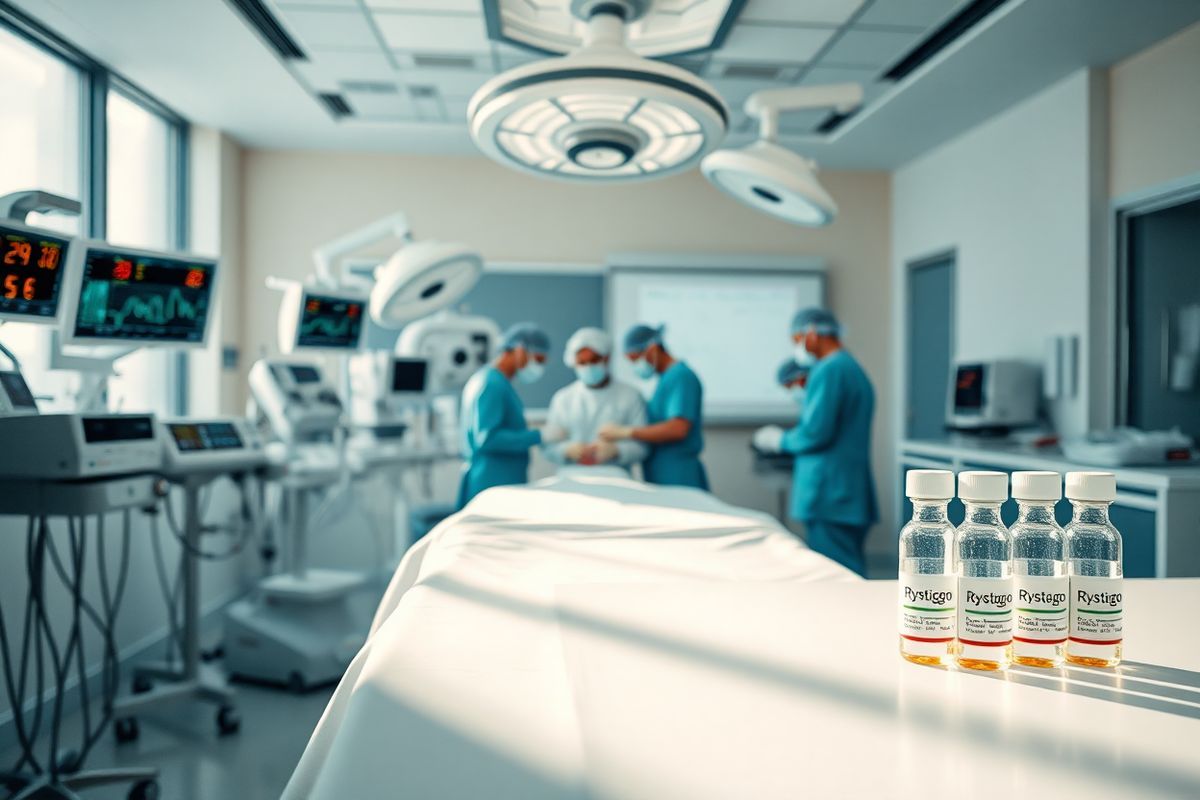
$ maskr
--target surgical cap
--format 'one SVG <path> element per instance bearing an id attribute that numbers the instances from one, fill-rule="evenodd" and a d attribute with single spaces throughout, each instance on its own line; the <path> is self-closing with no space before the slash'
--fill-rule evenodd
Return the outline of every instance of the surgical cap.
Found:
<path id="1" fill-rule="evenodd" d="M 789 359 L 782 364 L 777 371 L 777 380 L 780 385 L 786 385 L 807 376 L 811 370 L 808 366 L 804 366 L 791 359 Z"/>
<path id="2" fill-rule="evenodd" d="M 523 346 L 529 353 L 546 354 L 550 349 L 550 341 L 548 336 L 535 324 L 531 322 L 523 322 L 512 325 L 501 336 L 501 351 L 510 351 Z"/>
<path id="3" fill-rule="evenodd" d="M 666 326 L 662 325 L 656 328 L 643 324 L 638 324 L 631 328 L 624 337 L 624 353 L 640 353 L 654 344 L 663 344 L 663 333 Z"/>
<path id="4" fill-rule="evenodd" d="M 837 319 L 830 311 L 817 307 L 810 307 L 797 312 L 793 318 L 791 328 L 792 334 L 802 333 L 811 328 L 819 335 L 841 336 L 841 326 Z"/>
<path id="5" fill-rule="evenodd" d="M 567 366 L 574 368 L 579 351 L 585 348 L 589 349 L 602 356 L 610 356 L 612 349 L 612 338 L 606 331 L 592 327 L 585 327 L 576 331 L 567 342 L 564 354 L 564 360 Z"/>

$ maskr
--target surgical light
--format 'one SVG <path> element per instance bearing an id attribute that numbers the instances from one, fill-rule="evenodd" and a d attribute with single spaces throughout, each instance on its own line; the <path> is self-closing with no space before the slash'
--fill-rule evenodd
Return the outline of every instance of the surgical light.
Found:
<path id="1" fill-rule="evenodd" d="M 570 55 L 518 67 L 487 81 L 471 99 L 468 109 L 470 132 L 481 151 L 494 160 L 535 174 L 575 181 L 627 181 L 664 176 L 688 169 L 719 144 L 728 127 L 728 109 L 714 88 L 682 68 L 640 57 L 625 45 L 625 27 L 645 12 L 646 3 L 576 0 L 571 11 L 589 23 L 584 46 Z"/>
<path id="2" fill-rule="evenodd" d="M 837 215 L 837 204 L 817 179 L 815 162 L 778 144 L 778 116 L 780 112 L 829 107 L 846 114 L 862 102 L 862 88 L 854 83 L 830 86 L 790 88 L 757 92 L 748 99 L 745 108 L 747 115 L 760 119 L 760 139 L 744 148 L 718 150 L 705 157 L 701 165 L 702 172 L 717 188 L 751 207 L 794 224 L 813 227 L 829 224 Z"/>

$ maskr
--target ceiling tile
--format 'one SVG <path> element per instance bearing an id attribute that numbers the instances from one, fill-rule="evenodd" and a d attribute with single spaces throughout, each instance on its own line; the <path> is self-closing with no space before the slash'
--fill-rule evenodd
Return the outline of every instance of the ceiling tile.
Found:
<path id="1" fill-rule="evenodd" d="M 871 67 L 885 67 L 893 63 L 916 43 L 923 35 L 917 31 L 884 31 L 851 29 L 839 38 L 821 60 L 822 64 L 843 66 L 848 65 Z"/>
<path id="2" fill-rule="evenodd" d="M 375 119 L 384 120 L 414 120 L 418 117 L 416 111 L 407 93 L 403 89 L 395 94 L 378 94 L 354 93 L 346 95 L 346 100 L 354 112 L 356 117 L 367 120 Z"/>
<path id="3" fill-rule="evenodd" d="M 782 63 L 802 63 L 811 60 L 833 34 L 832 30 L 826 29 L 791 27 L 778 27 L 738 24 L 733 29 L 722 48 L 713 55 L 714 60 L 727 61 L 764 61 Z"/>
<path id="4" fill-rule="evenodd" d="M 402 76 L 405 81 L 411 83 L 432 85 L 436 86 L 443 95 L 452 96 L 470 96 L 485 82 L 493 75 L 489 72 L 418 68 L 402 70 Z"/>
<path id="5" fill-rule="evenodd" d="M 817 65 L 805 73 L 800 81 L 801 85 L 820 85 L 842 83 L 856 83 L 864 85 L 869 84 L 879 77 L 880 68 L 830 67 Z"/>
<path id="6" fill-rule="evenodd" d="M 742 109 L 749 96 L 755 92 L 763 89 L 784 87 L 789 84 L 782 82 L 772 82 L 757 80 L 718 79 L 712 81 L 712 84 L 731 109 Z"/>
<path id="7" fill-rule="evenodd" d="M 365 15 L 356 9 L 341 10 L 328 8 L 302 10 L 294 8 L 285 10 L 281 15 L 283 23 L 310 48 L 379 48 L 378 40 L 371 28 Z"/>
<path id="8" fill-rule="evenodd" d="M 394 80 L 398 79 L 398 74 L 384 55 L 380 52 L 314 51 L 310 52 L 310 61 L 296 60 L 292 65 L 310 85 L 325 90 L 335 89 L 342 81 L 353 80 L 379 81 Z"/>
<path id="9" fill-rule="evenodd" d="M 360 9 L 358 0 L 272 0 L 273 4 L 285 11 L 290 8 L 299 8 L 300 9 L 311 8 L 315 6 L 324 7 L 344 7 L 348 9 Z"/>
<path id="10" fill-rule="evenodd" d="M 830 111 L 826 109 L 811 109 L 800 111 L 780 113 L 779 122 L 780 132 L 784 134 L 795 135 L 812 133 L 815 129 L 819 125 L 830 115 Z"/>
<path id="11" fill-rule="evenodd" d="M 459 15 L 378 12 L 373 15 L 389 47 L 393 49 L 420 52 L 490 52 L 489 44 L 482 18 Z"/>
<path id="12" fill-rule="evenodd" d="M 461 122 L 467 120 L 467 108 L 471 97 L 469 96 L 444 96 L 443 99 L 447 120 L 451 122 Z"/>
<path id="13" fill-rule="evenodd" d="M 864 0 L 763 0 L 750 0 L 739 16 L 739 20 L 745 22 L 767 22 L 808 23 L 831 25 L 841 25 L 856 11 L 863 5 Z"/>
<path id="14" fill-rule="evenodd" d="M 969 0 L 876 0 L 856 22 L 861 24 L 897 26 L 907 26 L 926 30 L 938 23 Z"/>
<path id="15" fill-rule="evenodd" d="M 482 15 L 482 0 L 365 0 L 368 7 L 372 9 L 435 13 L 473 13 L 477 15 Z"/>

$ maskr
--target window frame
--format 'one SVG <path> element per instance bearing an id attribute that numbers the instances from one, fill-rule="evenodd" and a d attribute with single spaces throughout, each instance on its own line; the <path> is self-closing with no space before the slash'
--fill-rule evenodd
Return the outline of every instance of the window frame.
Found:
<path id="1" fill-rule="evenodd" d="M 181 251 L 189 249 L 190 187 L 189 154 L 190 125 L 187 119 L 146 91 L 25 13 L 0 0 L 0 27 L 76 70 L 80 81 L 79 183 L 82 208 L 80 236 L 104 240 L 107 228 L 107 100 L 110 92 L 117 92 L 167 123 L 169 139 L 167 179 L 169 242 L 171 248 Z M 170 357 L 169 393 L 172 414 L 186 415 L 189 390 L 188 354 L 180 350 Z"/>

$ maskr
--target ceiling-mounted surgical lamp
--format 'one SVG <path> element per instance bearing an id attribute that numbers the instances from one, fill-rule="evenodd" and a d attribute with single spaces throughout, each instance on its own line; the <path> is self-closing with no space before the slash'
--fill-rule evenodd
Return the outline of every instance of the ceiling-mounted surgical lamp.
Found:
<path id="1" fill-rule="evenodd" d="M 863 89 L 855 83 L 824 86 L 762 90 L 750 96 L 745 105 L 745 113 L 760 121 L 760 138 L 745 148 L 718 150 L 705 157 L 701 164 L 702 173 L 719 189 L 749 206 L 797 225 L 821 226 L 831 223 L 837 214 L 836 203 L 817 179 L 815 162 L 778 144 L 779 116 L 783 112 L 827 108 L 831 108 L 840 113 L 849 113 L 862 104 Z"/>
<path id="2" fill-rule="evenodd" d="M 318 280 L 330 286 L 342 285 L 335 273 L 334 265 L 337 260 L 359 249 L 392 237 L 402 239 L 402 245 L 391 257 L 374 271 L 374 281 L 370 289 L 368 309 L 372 319 L 382 327 L 397 328 L 410 321 L 424 317 L 457 302 L 476 284 L 483 270 L 483 259 L 480 253 L 464 244 L 435 241 L 413 241 L 407 215 L 396 213 L 343 236 L 312 251 Z"/>

